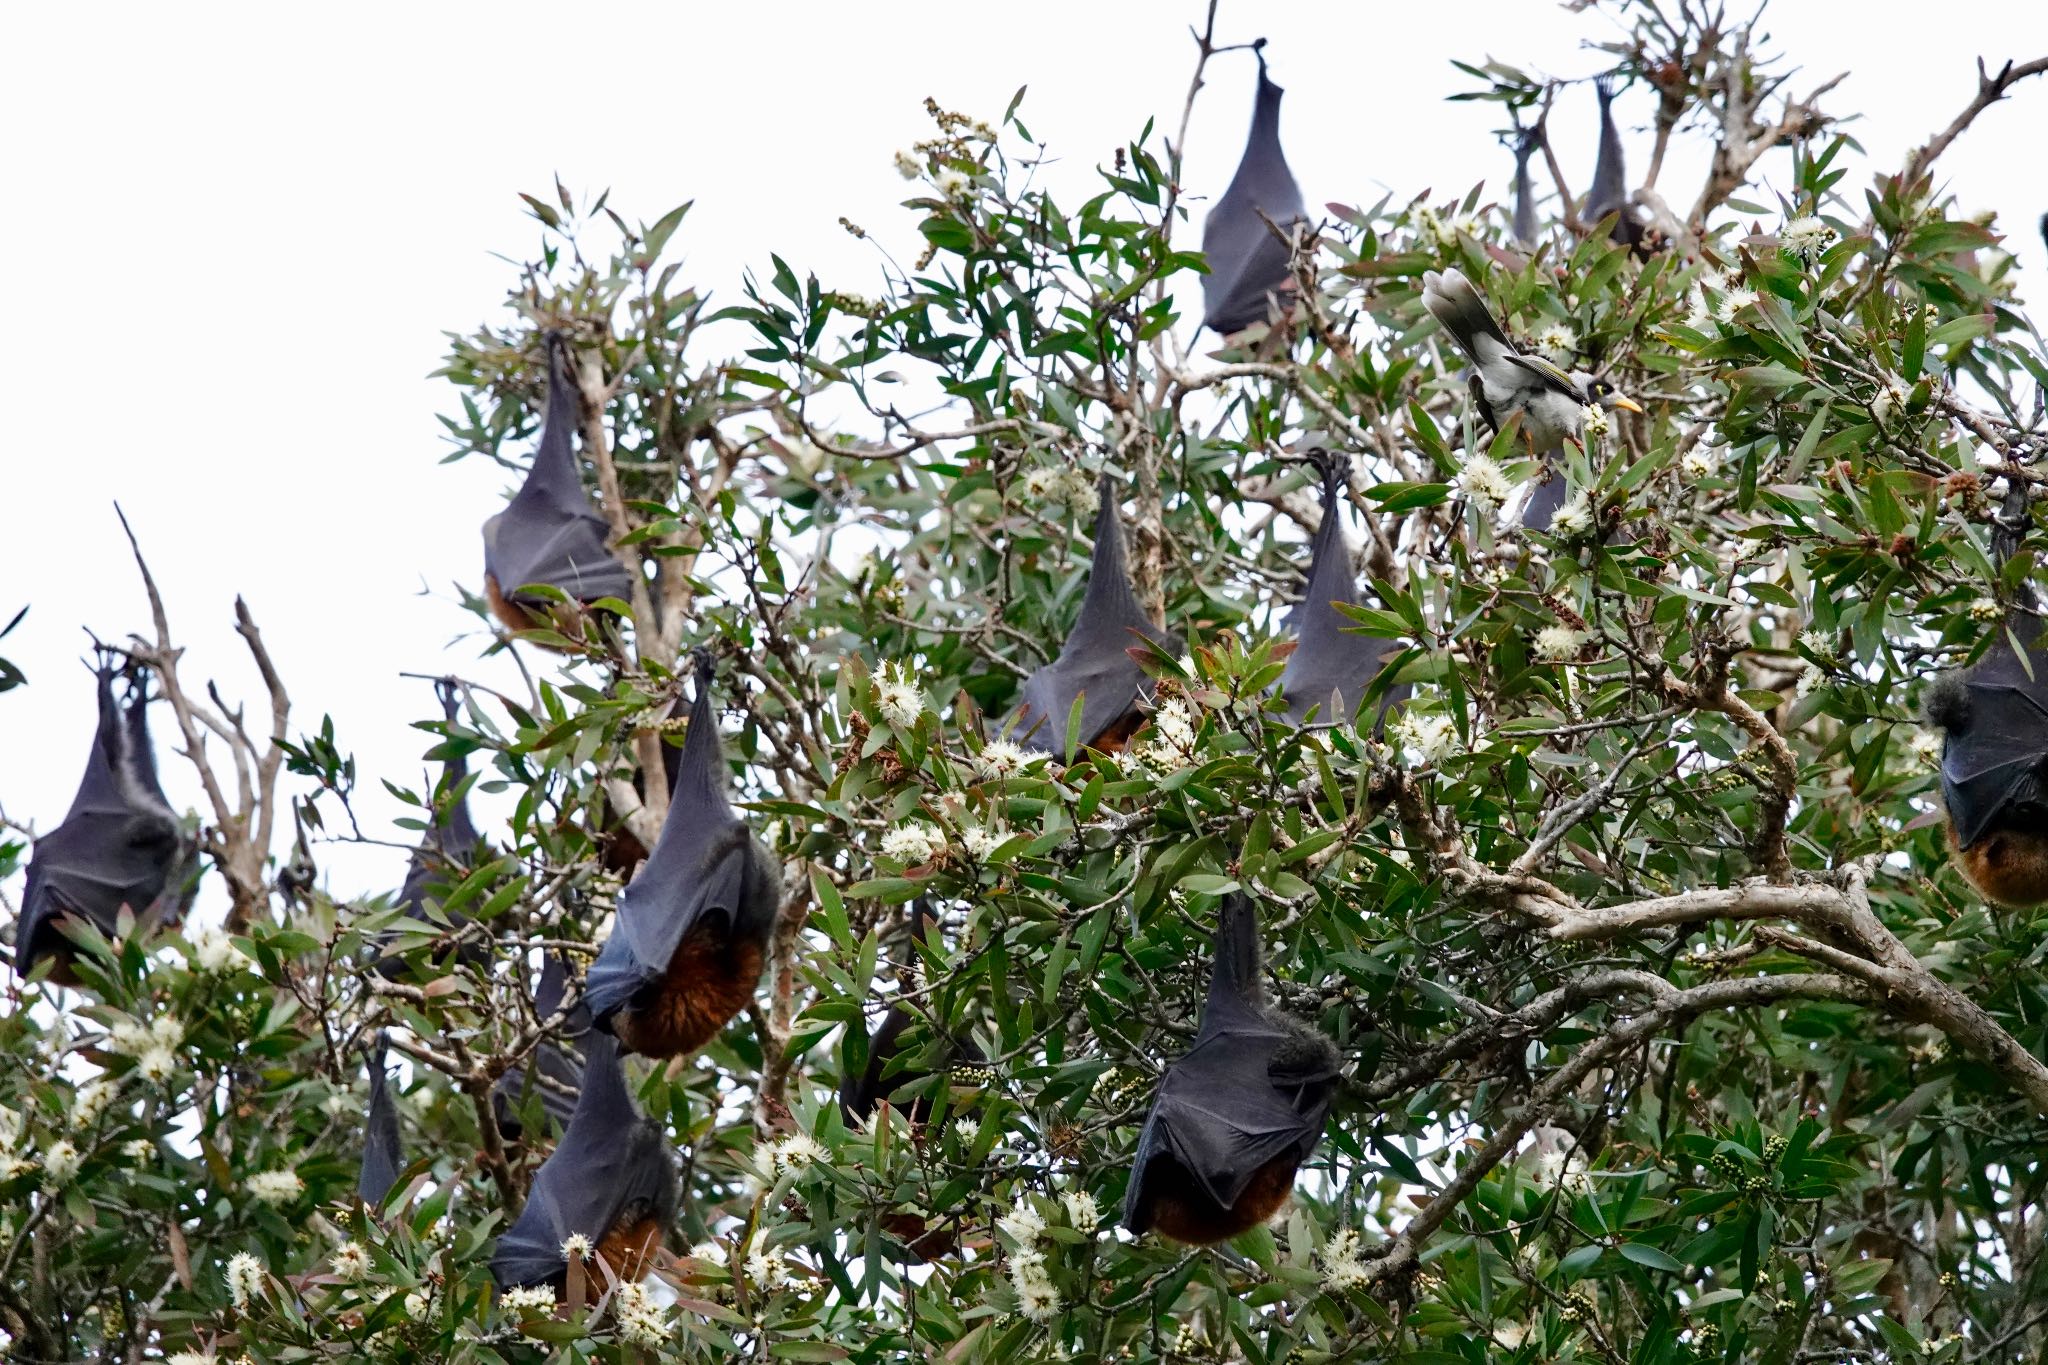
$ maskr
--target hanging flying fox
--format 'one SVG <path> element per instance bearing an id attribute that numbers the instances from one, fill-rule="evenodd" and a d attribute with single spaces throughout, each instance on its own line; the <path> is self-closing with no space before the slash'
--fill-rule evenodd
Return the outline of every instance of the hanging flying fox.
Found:
<path id="1" fill-rule="evenodd" d="M 610 526 L 593 509 L 573 455 L 574 432 L 579 423 L 580 399 L 570 372 L 567 341 L 559 332 L 549 332 L 546 341 L 549 370 L 548 395 L 541 438 L 526 481 L 504 509 L 484 523 L 486 595 L 496 617 L 512 631 L 559 625 L 574 633 L 578 623 L 556 617 L 554 603 L 519 590 L 532 584 L 558 589 L 572 601 L 586 605 L 606 596 L 625 600 L 631 592 L 631 576 L 609 547 Z"/>
<path id="2" fill-rule="evenodd" d="M 116 702 L 112 682 L 122 671 L 112 651 L 101 651 L 96 665 L 98 722 L 84 776 L 62 824 L 36 841 L 28 869 L 15 945 L 15 967 L 24 977 L 46 957 L 52 964 L 49 979 L 64 985 L 77 985 L 75 945 L 60 929 L 65 920 L 76 917 L 110 939 L 116 935 L 120 911 L 128 908 L 138 920 L 174 923 L 182 916 L 184 888 L 193 847 L 160 788 L 147 721 L 147 671 L 131 664 L 125 708 Z"/>
<path id="3" fill-rule="evenodd" d="M 1117 500 L 1107 472 L 1099 482 L 1100 503 L 1087 588 L 1075 624 L 1058 658 L 1034 672 L 1022 686 L 1019 704 L 1005 726 L 1020 743 L 1063 758 L 1069 746 L 1118 753 L 1143 723 L 1141 704 L 1150 694 L 1150 682 L 1129 651 L 1142 637 L 1177 652 L 1179 644 L 1152 623 L 1134 596 L 1126 567 Z M 1079 733 L 1070 737 L 1066 729 L 1076 697 L 1084 697 Z"/>
<path id="4" fill-rule="evenodd" d="M 1930 686 L 1924 702 L 1925 719 L 1944 733 L 1940 782 L 1951 844 L 1962 872 L 1991 900 L 2006 906 L 2032 906 L 2048 900 L 2048 765 L 2048 648 L 2042 647 L 2040 617 L 2016 611 L 2011 626 L 2026 652 L 2025 664 L 2002 638 L 1973 665 L 1939 676 Z"/>
<path id="5" fill-rule="evenodd" d="M 388 1090 L 385 1062 L 386 1048 L 381 1035 L 368 1056 L 370 1095 L 367 1110 L 363 1152 L 358 1181 L 358 1195 L 361 1202 L 373 1211 L 381 1210 L 405 1163 L 402 1153 L 397 1114 Z"/>
<path id="6" fill-rule="evenodd" d="M 773 858 L 728 803 L 711 692 L 712 668 L 708 654 L 700 656 L 696 695 L 662 830 L 650 855 L 618 899 L 615 929 L 589 972 L 585 999 L 596 1027 L 617 1037 L 627 1050 L 652 1057 L 671 1057 L 700 1049 L 748 1002 L 759 980 L 780 900 L 780 872 Z"/>
<path id="7" fill-rule="evenodd" d="M 1194 1046 L 1167 1069 L 1140 1135 L 1127 1191 L 1123 1223 L 1135 1235 L 1151 1229 L 1180 1242 L 1202 1245 L 1228 1240 L 1267 1220 L 1287 1201 L 1298 1168 L 1320 1142 L 1341 1063 L 1335 1045 L 1305 1023 L 1266 1005 L 1260 983 L 1259 931 L 1253 907 L 1242 895 L 1231 895 L 1223 904 L 1207 1001 Z"/>
<path id="8" fill-rule="evenodd" d="M 429 814 L 430 827 L 413 854 L 397 903 L 411 918 L 430 923 L 426 905 L 462 879 L 476 859 L 482 839 L 470 816 L 466 792 L 457 797 L 443 814 L 438 801 Z M 466 759 L 459 755 L 445 760 L 436 793 L 457 793 L 468 775 Z M 457 716 L 456 684 L 452 678 L 435 683 L 447 723 L 453 724 Z M 405 974 L 408 968 L 401 957 L 387 949 L 377 966 L 386 978 Z M 459 929 L 468 921 L 458 913 L 449 917 L 452 929 Z M 465 950 L 465 957 L 479 961 L 482 953 L 473 945 Z M 395 931 L 385 936 L 386 945 L 397 936 Z"/>
<path id="9" fill-rule="evenodd" d="M 493 1087 L 493 1111 L 500 1132 L 507 1142 L 520 1142 L 525 1134 L 526 1097 L 529 1089 L 539 1098 L 541 1112 L 555 1130 L 565 1128 L 572 1114 L 581 1085 L 584 1065 L 580 1049 L 592 1026 L 586 1004 L 580 1002 L 569 1013 L 558 1037 L 541 1041 L 532 1052 L 530 1062 L 511 1066 Z M 551 952 L 545 956 L 533 1003 L 535 1018 L 544 1022 L 560 1011 L 566 992 L 567 968 L 559 956 Z"/>
<path id="10" fill-rule="evenodd" d="M 1369 686 L 1396 647 L 1392 641 L 1356 633 L 1356 623 L 1337 609 L 1357 602 L 1355 579 L 1341 526 L 1342 492 L 1347 483 L 1348 457 L 1336 456 L 1323 459 L 1322 520 L 1311 543 L 1311 561 L 1305 597 L 1294 607 L 1287 624 L 1299 639 L 1277 686 L 1289 718 L 1301 725 L 1334 726 L 1350 723 Z M 1406 692 L 1397 687 L 1383 694 L 1380 715 Z"/>
<path id="11" fill-rule="evenodd" d="M 1611 76 L 1602 75 L 1595 83 L 1600 109 L 1600 136 L 1593 182 L 1586 199 L 1582 219 L 1589 228 L 1596 226 L 1611 214 L 1619 214 L 1610 235 L 1611 240 L 1640 250 L 1645 237 L 1645 228 L 1630 201 L 1621 139 L 1610 109 L 1615 95 Z"/>
<path id="12" fill-rule="evenodd" d="M 1516 167 L 1514 181 L 1512 229 L 1516 242 L 1526 249 L 1534 246 L 1539 232 L 1535 193 L 1529 167 L 1533 154 L 1543 145 L 1544 133 L 1540 124 L 1522 131 L 1515 150 Z"/>
<path id="13" fill-rule="evenodd" d="M 1205 326 L 1225 338 L 1252 325 L 1268 321 L 1276 307 L 1284 311 L 1285 296 L 1293 287 L 1290 245 L 1285 236 L 1307 217 L 1302 193 L 1288 165 L 1279 140 L 1279 118 L 1283 89 L 1269 80 L 1261 41 L 1256 45 L 1259 70 L 1253 119 L 1244 152 L 1231 183 L 1212 208 L 1204 225 L 1203 250 L 1210 272 L 1203 277 Z"/>
<path id="14" fill-rule="evenodd" d="M 561 1141 L 536 1173 L 521 1215 L 499 1239 L 490 1267 L 500 1289 L 545 1285 L 564 1295 L 568 1268 L 561 1245 L 573 1233 L 586 1237 L 613 1276 L 623 1283 L 641 1279 L 676 1214 L 679 1193 L 669 1147 L 660 1128 L 641 1114 L 628 1090 L 616 1040 L 595 1034 L 589 1040 L 581 1093 Z M 591 1267 L 594 1287 L 604 1288 L 603 1272 Z"/>
<path id="15" fill-rule="evenodd" d="M 607 802 L 601 819 L 605 827 L 597 839 L 601 858 L 606 869 L 628 878 L 648 855 L 648 850 L 623 821 L 613 817 Z M 681 764 L 682 747 L 667 742 L 665 738 L 659 744 L 667 790 L 674 792 Z M 674 722 L 686 719 L 686 709 L 683 696 L 679 695 L 672 704 L 662 727 L 665 732 Z M 633 779 L 635 790 L 645 797 L 645 776 L 636 769 Z"/>

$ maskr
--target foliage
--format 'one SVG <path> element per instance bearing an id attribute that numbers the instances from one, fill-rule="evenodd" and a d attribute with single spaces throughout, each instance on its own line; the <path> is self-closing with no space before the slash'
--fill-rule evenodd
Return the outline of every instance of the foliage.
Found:
<path id="1" fill-rule="evenodd" d="M 1748 30 L 1636 0 L 1611 65 L 1658 92 L 1657 145 L 1698 128 L 1722 138 L 1707 187 L 1682 216 L 1643 188 L 1665 249 L 1639 257 L 1564 213 L 1526 255 L 1480 199 L 1337 207 L 1298 252 L 1294 321 L 1194 355 L 1177 304 L 1199 274 L 1173 148 L 1147 128 L 1073 205 L 1044 188 L 1020 104 L 994 126 L 941 109 L 909 167 L 926 252 L 870 300 L 773 258 L 738 305 L 710 313 L 668 259 L 688 206 L 636 227 L 603 201 L 527 198 L 544 245 L 513 286 L 507 319 L 452 341 L 457 453 L 517 462 L 538 428 L 545 328 L 567 329 L 583 366 L 593 484 L 642 575 L 630 633 L 595 634 L 515 697 L 472 686 L 457 720 L 425 722 L 431 759 L 470 758 L 476 777 L 406 798 L 426 813 L 475 787 L 515 798 L 483 861 L 444 889 L 436 923 L 327 897 L 292 859 L 236 917 L 232 951 L 199 931 L 103 945 L 74 995 L 17 986 L 0 1021 L 6 1147 L 0 1314 L 43 1356 L 214 1348 L 251 1359 L 1782 1361 L 2037 1358 L 2046 921 L 1987 909 L 1946 865 L 1929 746 L 1912 719 L 1917 683 L 1978 647 L 2034 563 L 2032 530 L 2001 570 L 1989 548 L 2001 480 L 2033 484 L 2043 366 L 1997 234 L 1930 190 L 1932 154 L 1859 187 L 1845 165 L 1859 149 L 1807 100 L 1759 114 L 1776 85 Z M 694 645 L 716 652 L 737 781 L 787 868 L 785 924 L 756 1008 L 694 1060 L 636 1072 L 642 1106 L 670 1126 L 686 1186 L 655 1335 L 619 1296 L 561 1315 L 509 1306 L 489 1288 L 487 1244 L 547 1145 L 501 1141 L 489 1086 L 540 1039 L 529 990 L 541 940 L 590 954 L 619 888 L 604 841 L 657 823 L 659 731 Z M 1348 1068 L 1331 1128 L 1279 1224 L 1202 1253 L 1114 1230 L 1152 1077 L 1192 1036 L 1218 897 L 1242 887 L 1261 905 L 1276 994 L 1340 1045 Z M 1125 488 L 1137 588 L 1192 651 L 1151 657 L 1161 715 L 1124 756 L 1014 757 L 997 726 L 1022 676 L 1057 650 L 1084 584 L 1096 472 Z M 1456 364 L 1419 303 L 1422 272 L 1454 265 L 1479 282 L 1512 333 L 1613 379 L 1645 407 L 1566 456 L 1586 513 L 1537 534 L 1487 497 L 1481 458 L 1527 475 L 1528 453 L 1478 424 Z M 1356 613 L 1417 691 L 1393 727 L 1298 731 L 1269 707 L 1316 510 L 1308 449 L 1348 451 L 1374 604 Z M 933 1120 L 849 1125 L 835 1101 L 885 998 L 911 1004 Z M 380 1218 L 351 1209 L 366 1041 L 382 1029 L 402 1055 L 409 1176 Z M 317 793 L 298 810 L 310 837 L 353 837 L 353 767 L 332 720 L 279 749 Z M 1560 87 L 1490 64 L 1473 96 L 1544 109 Z M 908 1212 L 954 1229 L 961 1249 L 920 1264 L 887 1224 Z M 1791 192 L 1776 208 L 1738 198 L 1756 160 L 1784 144 Z M 955 1085 L 939 1063 L 967 1035 L 991 1058 L 986 1084 Z M 419 975 L 389 980 L 358 965 L 393 932 Z M 737 359 L 706 361 L 704 331 L 745 338 Z M 439 969 L 451 937 L 493 950 Z"/>

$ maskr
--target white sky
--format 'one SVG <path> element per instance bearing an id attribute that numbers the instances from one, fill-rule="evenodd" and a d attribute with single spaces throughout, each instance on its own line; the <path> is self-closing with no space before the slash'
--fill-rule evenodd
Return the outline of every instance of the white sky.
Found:
<path id="1" fill-rule="evenodd" d="M 499 258 L 531 255 L 537 234 L 514 193 L 550 195 L 553 176 L 645 222 L 686 198 L 698 205 L 677 238 L 689 278 L 734 302 L 741 271 L 776 253 L 833 286 L 876 293 L 876 252 L 836 226 L 843 213 L 905 260 L 918 248 L 890 153 L 929 133 L 922 98 L 993 119 L 1024 83 L 1024 122 L 1064 160 L 1048 174 L 1066 203 L 1093 191 L 1086 174 L 1155 115 L 1166 133 L 1178 123 L 1201 4 L 1043 0 L 1027 7 L 786 2 L 777 5 L 30 6 L 13 11 L 0 61 L 0 115 L 13 211 L 0 218 L 0 249 L 12 272 L 0 359 L 10 399 L 0 446 L 8 513 L 0 538 L 0 620 L 33 605 L 0 652 L 26 669 L 31 686 L 0 696 L 0 810 L 49 829 L 69 805 L 93 728 L 82 624 L 112 639 L 146 626 L 146 605 L 109 503 L 121 498 L 165 592 L 193 685 L 210 676 L 261 715 L 261 690 L 232 631 L 232 597 L 245 594 L 295 695 L 294 734 L 329 712 L 359 761 L 366 831 L 403 840 L 376 776 L 417 785 L 432 692 L 398 672 L 478 671 L 450 583 L 480 580 L 480 528 L 509 481 L 479 461 L 443 468 L 437 412 L 454 408 L 453 390 L 427 377 L 443 354 L 443 334 L 494 316 L 513 273 Z M 1287 90 L 1282 139 L 1311 204 L 1504 186 L 1512 160 L 1490 137 L 1498 106 L 1442 102 L 1474 83 L 1448 63 L 1493 57 L 1542 73 L 1581 77 L 1609 63 L 1581 43 L 1611 35 L 1610 21 L 1530 0 L 1445 5 L 1223 3 L 1219 41 L 1268 37 L 1273 75 Z M 1778 0 L 1767 25 L 1803 70 L 1797 88 L 1849 69 L 1826 108 L 1864 113 L 1852 130 L 1885 168 L 1961 109 L 1974 87 L 1973 61 L 2048 53 L 2048 6 L 2017 0 L 1949 0 L 1936 11 L 1902 1 Z M 1940 167 L 1966 208 L 1996 209 L 2030 273 L 2042 267 L 2048 81 L 2035 81 L 1983 117 Z M 1254 60 L 1245 52 L 1216 59 L 1191 131 L 1187 182 L 1192 195 L 1219 194 L 1237 160 L 1248 116 Z M 403 874 L 399 851 L 325 849 L 320 856 L 340 895 L 394 888 Z M 1576 191 L 1590 181 L 1594 99 L 1581 87 L 1553 115 L 1552 134 Z M 174 805 L 199 799 L 160 707 L 152 715 Z M 1637 86 L 1618 105 L 1635 170 L 1642 169 L 1651 96 Z M 1704 160 L 1694 154 L 1666 168 L 1667 197 L 1688 202 Z M 1783 153 L 1764 163 L 1767 184 L 1786 180 Z"/>

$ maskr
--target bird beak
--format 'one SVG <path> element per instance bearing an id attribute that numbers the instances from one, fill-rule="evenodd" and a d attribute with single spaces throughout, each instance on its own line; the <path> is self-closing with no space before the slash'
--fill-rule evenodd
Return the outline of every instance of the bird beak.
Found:
<path id="1" fill-rule="evenodd" d="M 1609 399 L 1609 407 L 1617 409 L 1621 409 L 1640 414 L 1644 411 L 1638 403 L 1626 395 L 1617 393 Z"/>

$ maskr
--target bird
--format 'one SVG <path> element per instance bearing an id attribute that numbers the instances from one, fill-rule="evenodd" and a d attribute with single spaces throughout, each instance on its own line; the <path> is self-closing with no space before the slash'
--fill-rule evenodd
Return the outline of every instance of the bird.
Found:
<path id="1" fill-rule="evenodd" d="M 565 1127 L 574 1109 L 583 1074 L 582 1041 L 592 1026 L 587 1006 L 581 1001 L 570 1011 L 558 1035 L 545 1038 L 536 1045 L 529 1062 L 513 1064 L 495 1083 L 492 1096 L 494 1116 L 501 1134 L 507 1142 L 520 1142 L 526 1134 L 526 1097 L 529 1090 L 540 1100 L 539 1112 L 557 1129 Z M 559 1012 L 566 993 L 567 969 L 561 957 L 551 951 L 545 956 L 533 1000 L 534 1017 L 543 1023 Z"/>
<path id="2" fill-rule="evenodd" d="M 1565 440 L 1579 442 L 1587 406 L 1642 412 L 1640 405 L 1605 380 L 1582 371 L 1568 373 L 1541 358 L 1520 352 L 1503 332 L 1472 283 L 1455 267 L 1424 273 L 1423 304 L 1472 364 L 1471 389 L 1486 423 L 1497 432 L 1507 421 L 1519 417 L 1523 434 L 1533 449 L 1541 453 L 1559 449 Z"/>
<path id="3" fill-rule="evenodd" d="M 373 1212 L 381 1210 L 404 1165 L 397 1114 L 388 1090 L 385 1065 L 386 1045 L 381 1034 L 367 1058 L 370 1081 L 370 1094 L 366 1115 L 364 1144 L 358 1182 L 358 1199 Z"/>
<path id="4" fill-rule="evenodd" d="M 1924 719 L 1943 734 L 1939 776 L 1950 847 L 1963 874 L 1991 901 L 2007 907 L 2026 907 L 2048 902 L 2048 672 L 2048 649 L 2041 644 L 2041 619 L 2031 612 L 2015 611 L 2009 627 L 2027 653 L 2024 663 L 2002 636 L 1975 664 L 1939 675 L 1931 682 L 1923 700 Z"/>
<path id="5" fill-rule="evenodd" d="M 1132 591 L 1125 561 L 1118 505 L 1110 475 L 1105 471 L 1097 487 L 1100 500 L 1087 587 L 1076 621 L 1058 657 L 1034 672 L 1023 684 L 1018 705 L 1004 726 L 1020 744 L 1057 756 L 1091 747 L 1105 753 L 1120 752 L 1144 721 L 1141 703 L 1150 696 L 1150 683 L 1130 649 L 1146 640 L 1178 653 L 1179 644 L 1151 622 Z M 1080 729 L 1070 735 L 1067 724 L 1077 699 L 1081 702 Z"/>
<path id="6" fill-rule="evenodd" d="M 609 547 L 610 527 L 590 504 L 573 452 L 574 432 L 579 423 L 580 401 L 569 368 L 568 342 L 559 331 L 550 331 L 544 340 L 549 372 L 547 401 L 539 445 L 525 482 L 506 507 L 483 523 L 486 597 L 495 616 L 515 633 L 553 626 L 573 637 L 581 631 L 581 613 L 521 589 L 534 585 L 546 586 L 585 606 L 605 598 L 627 599 L 633 586 L 627 569 Z"/>
<path id="7" fill-rule="evenodd" d="M 430 902 L 435 903 L 476 864 L 483 840 L 469 813 L 465 784 L 468 773 L 465 757 L 458 751 L 445 759 L 429 816 L 430 825 L 420 845 L 414 850 L 396 905 L 407 917 L 431 925 L 436 924 L 427 910 Z M 408 974 L 408 966 L 393 944 L 405 934 L 395 928 L 381 935 L 379 972 L 389 979 Z M 455 679 L 445 678 L 435 682 L 446 722 L 452 725 L 457 716 Z M 459 930 L 468 920 L 458 913 L 446 917 L 450 930 Z M 465 958 L 481 961 L 481 951 L 471 944 L 464 949 Z"/>
<path id="8" fill-rule="evenodd" d="M 98 719 L 83 778 L 63 822 L 35 842 L 27 873 L 15 944 L 15 968 L 24 978 L 41 962 L 50 962 L 48 979 L 62 985 L 78 985 L 76 944 L 64 930 L 74 920 L 110 940 L 117 935 L 122 910 L 131 912 L 138 923 L 175 924 L 182 916 L 197 846 L 167 802 L 159 782 L 147 720 L 148 670 L 139 664 L 117 664 L 117 652 L 101 648 L 94 665 Z M 125 675 L 129 684 L 124 706 L 115 701 L 113 680 Z"/>
<path id="9" fill-rule="evenodd" d="M 1324 453 L 1320 460 L 1322 483 L 1322 520 L 1313 538 L 1307 586 L 1302 600 L 1294 608 L 1287 623 L 1298 639 L 1276 687 L 1289 718 L 1299 725 L 1334 726 L 1349 723 L 1375 678 L 1395 648 L 1390 640 L 1356 633 L 1357 624 L 1338 609 L 1357 602 L 1350 552 L 1341 528 L 1342 491 L 1347 482 L 1349 459 Z M 1379 715 L 1406 694 L 1406 688 L 1394 687 L 1383 694 Z"/>
<path id="10" fill-rule="evenodd" d="M 1297 1169 L 1321 1140 L 1342 1062 L 1334 1044 L 1308 1024 L 1266 1004 L 1261 986 L 1259 931 L 1255 909 L 1242 893 L 1231 893 L 1220 910 L 1215 959 L 1199 1031 L 1191 1049 L 1166 1068 L 1138 1141 L 1126 1193 L 1122 1224 L 1136 1236 L 1152 1230 L 1183 1244 L 1206 1245 L 1228 1240 L 1266 1221 L 1288 1201 Z"/>
<path id="11" fill-rule="evenodd" d="M 572 1235 L 585 1238 L 610 1275 L 623 1284 L 641 1280 L 676 1215 L 679 1191 L 671 1151 L 660 1127 L 641 1114 L 627 1088 L 618 1045 L 611 1037 L 592 1035 L 579 1099 L 559 1143 L 537 1171 L 521 1214 L 499 1239 L 489 1266 L 500 1289 L 549 1285 L 560 1298 L 566 1294 L 569 1266 L 564 1244 Z"/>
<path id="12" fill-rule="evenodd" d="M 1584 204 L 1582 219 L 1589 228 L 1596 226 L 1610 215 L 1618 215 L 1610 234 L 1611 240 L 1637 249 L 1644 242 L 1645 230 L 1630 201 L 1621 139 L 1612 114 L 1614 91 L 1611 76 L 1603 75 L 1594 81 L 1600 109 L 1600 133 L 1594 178 Z"/>
<path id="13" fill-rule="evenodd" d="M 1532 155 L 1543 145 L 1544 135 L 1540 124 L 1522 131 L 1516 145 L 1512 231 L 1517 242 L 1525 248 L 1533 246 L 1539 233 L 1534 191 L 1529 165 Z"/>
<path id="14" fill-rule="evenodd" d="M 1212 208 L 1203 227 L 1203 251 L 1209 271 L 1203 278 L 1205 326 L 1225 338 L 1268 319 L 1282 306 L 1281 296 L 1293 288 L 1291 230 L 1307 219 L 1303 195 L 1287 163 L 1279 138 L 1279 116 L 1283 90 L 1268 77 L 1262 39 L 1253 45 L 1259 64 L 1253 119 L 1241 161 L 1228 187 Z"/>
<path id="15" fill-rule="evenodd" d="M 750 1000 L 763 968 L 767 944 L 780 908 L 780 868 L 728 803 L 711 692 L 713 675 L 710 653 L 699 651 L 695 697 L 665 819 L 653 850 L 618 899 L 616 926 L 590 970 L 585 999 L 596 1027 L 618 1038 L 627 1050 L 651 1057 L 671 1057 L 695 1051 L 709 1041 Z"/>

